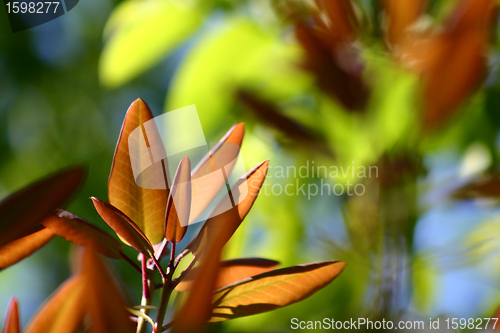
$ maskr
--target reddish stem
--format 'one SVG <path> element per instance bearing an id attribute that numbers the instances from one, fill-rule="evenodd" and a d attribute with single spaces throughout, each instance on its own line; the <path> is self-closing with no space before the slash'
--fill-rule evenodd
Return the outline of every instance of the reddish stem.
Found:
<path id="1" fill-rule="evenodd" d="M 143 256 L 143 260 L 141 260 L 142 268 L 142 273 L 143 293 L 143 297 L 147 299 L 151 298 L 150 297 L 150 295 L 148 283 L 147 261 Z"/>

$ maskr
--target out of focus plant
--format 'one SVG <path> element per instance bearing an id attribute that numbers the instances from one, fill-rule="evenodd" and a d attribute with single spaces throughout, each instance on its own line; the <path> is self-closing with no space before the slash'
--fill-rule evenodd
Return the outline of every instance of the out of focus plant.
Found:
<path id="1" fill-rule="evenodd" d="M 203 1 L 124 1 L 110 17 L 105 34 L 105 47 L 101 56 L 100 79 L 108 87 L 119 87 L 167 57 L 175 64 L 180 59 L 170 83 L 164 109 L 170 110 L 195 103 L 200 109 L 200 118 L 209 131 L 216 132 L 229 124 L 231 116 L 244 117 L 249 127 L 261 132 L 264 124 L 275 136 L 267 136 L 273 149 L 276 142 L 298 161 L 313 157 L 317 164 L 358 166 L 377 165 L 379 172 L 377 179 L 357 179 L 348 175 L 335 182 L 355 181 L 367 186 L 364 196 L 345 197 L 342 203 L 347 236 L 339 242 L 323 239 L 338 256 L 350 262 L 349 278 L 342 282 L 343 307 L 332 305 L 332 314 L 349 319 L 362 307 L 372 317 L 388 317 L 404 314 L 410 308 L 428 309 L 435 292 L 437 265 L 415 250 L 413 242 L 416 224 L 425 211 L 421 208 L 426 171 L 425 159 L 440 149 L 455 149 L 461 152 L 472 143 L 484 144 L 492 158 L 491 169 L 498 165 L 497 134 L 500 128 L 498 71 L 495 64 L 497 2 L 492 0 L 387 0 L 373 1 L 351 0 Z M 461 188 L 454 193 L 455 198 L 498 197 L 498 176 L 494 173 Z M 279 197 L 293 210 L 297 199 Z"/>
<path id="2" fill-rule="evenodd" d="M 435 267 L 413 250 L 415 225 L 424 211 L 418 205 L 422 196 L 419 180 L 426 176 L 425 156 L 441 147 L 463 148 L 479 140 L 494 153 L 495 137 L 500 125 L 493 106 L 499 92 L 498 85 L 482 86 L 488 76 L 494 80 L 490 65 L 490 55 L 495 42 L 497 4 L 494 0 L 424 1 L 289 0 L 249 2 L 193 1 L 185 5 L 186 11 L 205 20 L 205 25 L 192 25 L 190 32 L 161 52 L 165 55 L 198 29 L 198 34 L 182 49 L 185 53 L 172 79 L 165 108 L 169 110 L 195 103 L 200 107 L 202 121 L 216 130 L 222 124 L 216 120 L 223 114 L 244 115 L 248 123 L 271 128 L 276 141 L 291 151 L 298 160 L 311 157 L 323 165 L 378 166 L 378 179 L 359 179 L 348 176 L 334 181 L 355 181 L 366 186 L 365 195 L 345 197 L 344 220 L 348 237 L 340 241 L 324 240 L 338 256 L 351 263 L 350 278 L 344 288 L 357 296 L 345 300 L 348 305 L 334 314 L 349 319 L 361 305 L 370 317 L 389 318 L 407 313 L 410 300 L 420 308 L 425 308 L 434 295 Z M 153 25 L 141 24 L 137 19 L 119 15 L 128 6 L 147 6 L 138 2 L 128 2 L 117 9 L 110 19 L 105 49 L 102 55 L 101 80 L 111 86 L 119 86 L 122 72 L 112 75 L 112 50 L 126 44 L 124 35 Z M 457 196 L 471 196 L 471 190 L 477 190 L 474 184 L 457 192 Z M 478 190 L 489 191 L 497 182 L 481 182 Z"/>
<path id="3" fill-rule="evenodd" d="M 139 98 L 130 107 L 126 115 L 116 149 L 108 186 L 109 203 L 95 197 L 91 198 L 97 211 L 103 219 L 116 233 L 122 242 L 138 251 L 140 266 L 124 253 L 122 244 L 91 223 L 65 210 L 57 209 L 76 189 L 81 182 L 83 173 L 81 169 L 74 169 L 60 173 L 29 186 L 5 199 L 0 205 L 2 219 L 0 243 L 0 263 L 4 269 L 28 256 L 46 244 L 55 234 L 86 249 L 74 256 L 74 274 L 46 301 L 22 332 L 67 333 L 76 332 L 84 328 L 88 332 L 145 332 L 149 323 L 153 332 L 162 332 L 171 328 L 173 332 L 201 332 L 207 322 L 219 322 L 269 311 L 301 301 L 327 285 L 343 270 L 345 263 L 338 261 L 324 261 L 277 269 L 278 262 L 260 258 L 245 258 L 220 261 L 222 250 L 240 225 L 255 201 L 266 176 L 268 161 L 261 163 L 241 178 L 231 189 L 228 196 L 221 200 L 196 237 L 181 251 L 177 251 L 176 246 L 186 234 L 188 223 L 197 217 L 189 214 L 204 211 L 201 205 L 214 199 L 218 192 L 213 183 L 208 183 L 202 188 L 191 188 L 191 180 L 205 176 L 223 167 L 227 172 L 231 172 L 235 152 L 228 149 L 225 143 L 241 145 L 245 129 L 242 123 L 233 126 L 216 147 L 192 170 L 187 156 L 180 162 L 170 188 L 158 189 L 147 189 L 137 185 L 132 169 L 133 158 L 129 151 L 129 137 L 131 132 L 153 118 L 150 108 Z M 125 260 L 142 275 L 142 302 L 130 307 L 105 264 L 97 253 L 109 258 Z M 21 333 L 17 302 L 15 297 L 9 305 L 3 333 Z M 179 293 L 189 292 L 183 302 L 177 303 L 173 320 L 164 325 L 170 298 L 175 289 Z M 162 172 L 164 184 L 168 184 L 167 160 L 157 162 Z M 189 253 L 191 258 L 185 269 L 175 277 L 175 272 L 181 262 L 187 260 Z M 159 305 L 153 306 L 153 295 L 157 289 L 161 289 Z M 228 210 L 223 210 L 235 198 L 241 199 Z M 149 315 L 152 309 L 157 310 L 156 320 Z M 165 266 L 160 263 L 163 257 L 169 258 Z M 243 186 L 248 193 L 243 198 Z"/>

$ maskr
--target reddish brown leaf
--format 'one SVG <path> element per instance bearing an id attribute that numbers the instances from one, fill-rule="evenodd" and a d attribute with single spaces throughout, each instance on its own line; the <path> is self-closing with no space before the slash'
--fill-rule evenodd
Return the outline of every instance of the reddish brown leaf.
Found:
<path id="1" fill-rule="evenodd" d="M 299 43 L 305 52 L 305 58 L 303 63 L 303 67 L 315 75 L 318 85 L 327 95 L 340 102 L 343 106 L 352 111 L 359 111 L 365 108 L 370 95 L 370 90 L 363 78 L 364 65 L 361 60 L 357 50 L 351 43 L 347 43 L 337 36 L 334 31 L 329 30 L 325 27 L 320 30 L 316 30 L 305 23 L 299 22 L 296 27 L 295 35 Z"/>
<path id="2" fill-rule="evenodd" d="M 171 241 L 176 243 L 181 241 L 185 234 L 188 226 L 191 207 L 191 165 L 188 157 L 186 156 L 181 161 L 174 177 L 168 202 L 166 213 L 166 221 L 165 236 L 168 241 Z"/>
<path id="3" fill-rule="evenodd" d="M 0 202 L 0 247 L 10 242 L 27 234 L 33 227 L 54 210 L 66 202 L 81 184 L 84 178 L 85 172 L 83 168 L 74 168 L 62 171 L 53 175 L 33 183 L 9 196 Z"/>
<path id="4" fill-rule="evenodd" d="M 500 174 L 494 174 L 487 177 L 481 179 L 475 180 L 453 191 L 452 196 L 457 199 L 463 199 L 486 198 L 500 198 Z"/>
<path id="5" fill-rule="evenodd" d="M 202 262 L 194 279 L 193 287 L 186 301 L 178 313 L 174 322 L 175 323 L 172 329 L 172 333 L 194 333 L 201 332 L 211 316 L 212 310 L 212 301 L 218 276 L 221 255 L 225 236 L 222 229 L 215 230 L 207 240 L 204 254 L 206 259 Z"/>
<path id="6" fill-rule="evenodd" d="M 251 208 L 258 195 L 266 175 L 269 161 L 265 161 L 251 170 L 236 183 L 231 189 L 231 196 L 223 198 L 214 210 L 211 216 L 204 225 L 197 236 L 186 248 L 193 252 L 198 257 L 206 246 L 207 240 L 216 236 L 223 243 L 222 246 L 230 239 L 245 217 Z M 239 203 L 235 207 L 231 201 L 236 198 Z M 248 191 L 242 200 L 239 195 L 243 196 L 245 191 Z M 226 207 L 230 207 L 234 207 L 226 211 Z"/>
<path id="7" fill-rule="evenodd" d="M 329 25 L 339 40 L 347 40 L 345 41 L 353 40 L 355 36 L 355 31 L 359 24 L 351 0 L 339 0 L 335 1 L 325 0 L 315 0 L 321 10 L 326 13 L 329 20 Z"/>
<path id="8" fill-rule="evenodd" d="M 147 122 L 154 118 L 150 109 L 144 101 L 138 99 L 132 103 L 127 112 L 116 148 L 108 186 L 109 202 L 130 218 L 144 233 L 149 240 L 154 244 L 161 242 L 164 236 L 165 214 L 169 191 L 166 180 L 168 168 L 161 139 L 153 121 Z M 144 141 L 138 142 L 138 138 L 132 137 L 133 153 L 132 158 L 142 172 L 135 179 L 132 167 L 129 143 L 129 135 L 141 125 Z M 150 154 L 155 155 L 155 162 L 151 161 Z M 143 186 L 137 186 L 137 181 Z"/>
<path id="9" fill-rule="evenodd" d="M 67 211 L 62 210 L 58 210 L 53 214 L 42 221 L 42 224 L 57 235 L 73 243 L 83 247 L 88 247 L 110 258 L 121 259 L 122 244 L 115 239 L 107 234 L 96 226 L 85 220 Z"/>
<path id="10" fill-rule="evenodd" d="M 0 248 L 0 271 L 12 265 L 13 265 L 31 255 L 44 246 L 53 238 L 54 234 L 52 231 L 46 228 L 37 228 L 34 232 L 26 236 L 17 239 L 5 245 Z"/>
<path id="11" fill-rule="evenodd" d="M 126 244 L 131 246 L 143 254 L 152 255 L 154 252 L 153 248 L 151 244 L 144 234 L 135 223 L 130 220 L 126 215 L 115 207 L 97 198 L 93 197 L 91 198 L 96 209 L 99 214 L 103 219 L 117 234 Z"/>
<path id="12" fill-rule="evenodd" d="M 446 122 L 454 113 L 457 108 L 472 92 L 480 83 L 486 73 L 486 54 L 492 33 L 495 4 L 493 0 L 463 0 L 456 8 L 440 32 L 408 40 L 402 47 L 401 57 L 402 61 L 423 74 L 423 123 L 425 129 L 435 129 Z"/>
<path id="13" fill-rule="evenodd" d="M 86 301 L 91 321 L 91 326 L 88 332 L 97 333 L 130 333 L 135 332 L 135 325 L 129 318 L 129 314 L 126 308 L 126 303 L 107 267 L 94 251 L 86 249 L 83 255 L 82 270 L 82 277 L 84 280 Z"/>
<path id="14" fill-rule="evenodd" d="M 266 272 L 275 268 L 280 264 L 277 261 L 259 258 L 241 258 L 239 259 L 235 259 L 222 261 L 220 267 L 219 276 L 214 289 L 218 289 L 246 278 Z M 192 287 L 193 282 L 199 271 L 199 266 L 193 268 L 175 288 L 178 291 L 182 292 L 189 291 Z"/>
<path id="15" fill-rule="evenodd" d="M 228 176 L 231 172 L 240 150 L 245 130 L 244 123 L 238 123 L 232 127 L 210 151 L 196 166 L 193 170 L 192 175 L 192 196 L 190 218 L 190 222 L 194 221 L 208 206 L 220 191 L 226 184 L 223 179 L 215 179 L 215 177 L 210 177 L 215 170 L 223 169 Z"/>
<path id="16" fill-rule="evenodd" d="M 391 44 L 396 44 L 408 36 L 408 28 L 414 24 L 422 14 L 425 6 L 425 0 L 409 0 L 404 2 L 396 0 L 384 0 L 383 3 L 387 20 L 387 41 Z"/>
<path id="17" fill-rule="evenodd" d="M 207 221 L 197 237 L 188 247 L 199 257 L 203 256 L 203 260 L 194 279 L 193 286 L 186 301 L 176 317 L 172 332 L 200 332 L 211 317 L 213 293 L 217 282 L 220 264 L 220 259 L 223 247 L 241 223 L 253 204 L 265 178 L 267 171 L 268 161 L 265 161 L 242 177 L 231 189 L 231 198 L 226 200 L 237 200 L 238 205 L 231 209 L 219 215 L 220 210 L 225 210 L 228 203 L 221 201 L 212 214 L 211 218 Z M 245 194 L 244 198 L 238 197 Z"/>
<path id="18" fill-rule="evenodd" d="M 216 294 L 213 313 L 210 322 L 217 322 L 256 314 L 269 311 L 298 302 L 310 296 L 330 283 L 341 273 L 345 266 L 345 263 L 337 261 L 324 262 L 305 264 L 281 269 L 261 274 L 236 283 L 232 286 L 223 289 Z"/>
<path id="19" fill-rule="evenodd" d="M 62 284 L 56 292 L 50 296 L 37 312 L 28 325 L 24 332 L 28 333 L 76 333 L 82 325 L 84 320 L 86 311 L 84 299 L 85 299 L 86 291 L 81 277 L 72 277 Z"/>
<path id="20" fill-rule="evenodd" d="M 10 301 L 8 307 L 4 322 L 3 333 L 20 333 L 20 320 L 19 315 L 18 304 L 17 300 L 14 296 Z"/>
<path id="21" fill-rule="evenodd" d="M 258 117 L 270 125 L 284 133 L 290 138 L 295 140 L 296 143 L 306 146 L 309 149 L 313 149 L 324 154 L 331 156 L 331 151 L 327 148 L 322 140 L 305 127 L 286 116 L 270 103 L 259 98 L 250 92 L 242 90 L 238 92 L 238 98 L 246 107 Z"/>

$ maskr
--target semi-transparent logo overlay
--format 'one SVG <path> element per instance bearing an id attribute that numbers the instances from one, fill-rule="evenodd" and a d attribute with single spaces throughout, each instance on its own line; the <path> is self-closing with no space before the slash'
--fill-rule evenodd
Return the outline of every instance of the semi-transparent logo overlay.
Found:
<path id="1" fill-rule="evenodd" d="M 209 217 L 221 214 L 237 206 L 248 194 L 248 190 L 246 178 L 238 178 L 247 173 L 240 152 L 240 147 L 236 144 L 223 141 L 207 143 L 195 105 L 190 105 L 164 114 L 146 122 L 132 131 L 128 139 L 129 151 L 134 178 L 137 185 L 146 189 L 164 189 L 169 188 L 171 192 L 176 192 L 176 187 L 191 188 L 191 205 L 189 218 L 179 220 L 182 226 L 203 221 Z M 190 182 L 179 182 L 172 184 L 178 165 L 185 156 L 189 157 L 192 166 L 199 161 L 192 169 Z M 183 207 L 185 203 L 175 201 L 185 200 L 172 195 L 175 207 Z"/>

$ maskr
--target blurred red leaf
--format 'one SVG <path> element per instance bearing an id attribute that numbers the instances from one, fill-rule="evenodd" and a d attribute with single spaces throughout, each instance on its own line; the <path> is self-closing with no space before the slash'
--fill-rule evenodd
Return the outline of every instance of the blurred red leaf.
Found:
<path id="1" fill-rule="evenodd" d="M 105 202 L 97 198 L 93 197 L 91 198 L 96 209 L 99 214 L 103 219 L 117 234 L 126 244 L 131 246 L 143 254 L 150 255 L 155 253 L 151 244 L 144 234 L 135 223 L 130 220 L 125 214 L 110 204 Z"/>
<path id="2" fill-rule="evenodd" d="M 194 333 L 201 332 L 211 316 L 213 295 L 218 277 L 220 263 L 220 259 L 223 247 L 225 243 L 224 240 L 225 236 L 222 231 L 223 229 L 214 230 L 214 231 L 207 240 L 204 255 L 206 259 L 202 262 L 194 279 L 193 286 L 188 296 L 186 301 L 178 312 L 175 318 L 172 333 Z"/>
<path id="3" fill-rule="evenodd" d="M 318 6 L 322 12 L 326 13 L 329 20 L 329 26 L 339 40 L 344 40 L 348 41 L 355 38 L 355 31 L 359 25 L 351 0 L 338 0 L 334 1 L 328 0 L 315 0 Z"/>
<path id="4" fill-rule="evenodd" d="M 190 222 L 194 221 L 207 207 L 226 184 L 219 180 L 214 182 L 214 179 L 210 177 L 204 177 L 211 174 L 212 172 L 223 168 L 227 175 L 231 174 L 234 164 L 239 153 L 245 130 L 244 123 L 238 123 L 231 128 L 221 139 L 215 147 L 211 148 L 209 153 L 203 157 L 201 161 L 195 166 L 192 172 L 192 197 L 190 217 Z"/>
<path id="5" fill-rule="evenodd" d="M 84 279 L 85 289 L 85 294 L 88 310 L 90 314 L 91 323 L 88 332 L 97 333 L 130 333 L 135 332 L 135 325 L 129 318 L 129 314 L 126 308 L 126 303 L 115 281 L 111 275 L 107 267 L 94 251 L 85 249 L 82 261 L 82 270 L 81 274 Z"/>
<path id="6" fill-rule="evenodd" d="M 82 182 L 84 178 L 85 172 L 83 168 L 73 168 L 62 171 L 31 184 L 12 194 L 0 202 L 0 247 L 12 241 L 25 235 L 37 224 L 54 210 L 65 203 L 71 195 L 75 192 Z"/>
<path id="7" fill-rule="evenodd" d="M 0 248 L 0 271 L 18 262 L 31 255 L 44 246 L 53 238 L 54 234 L 51 230 L 41 227 L 43 228 L 36 228 L 35 231 L 23 237 L 17 239 L 5 245 Z"/>
<path id="8" fill-rule="evenodd" d="M 423 100 L 422 107 L 424 128 L 430 130 L 435 129 L 445 123 L 454 113 L 457 108 L 473 91 L 480 84 L 486 73 L 486 55 L 492 31 L 494 21 L 495 5 L 493 0 L 462 0 L 451 14 L 442 31 L 433 34 L 420 36 L 409 40 L 401 47 L 401 60 L 411 68 L 423 74 Z"/>
<path id="9" fill-rule="evenodd" d="M 295 34 L 299 43 L 305 51 L 305 58 L 303 62 L 303 67 L 315 75 L 318 87 L 332 98 L 339 101 L 343 106 L 352 111 L 363 110 L 366 106 L 371 91 L 363 79 L 364 67 L 357 50 L 352 43 L 353 38 L 351 21 L 345 13 L 352 10 L 344 6 L 351 1 L 321 1 L 324 5 L 324 9 L 335 21 L 331 24 L 325 24 L 321 19 L 320 14 L 315 15 L 316 26 L 313 27 L 304 22 L 297 22 Z"/>
<path id="10" fill-rule="evenodd" d="M 20 320 L 19 315 L 18 304 L 17 300 L 14 296 L 10 301 L 8 307 L 4 322 L 3 333 L 20 333 Z"/>
<path id="11" fill-rule="evenodd" d="M 230 239 L 241 223 L 251 208 L 258 195 L 266 175 L 269 161 L 265 161 L 251 170 L 238 181 L 231 189 L 231 198 L 226 197 L 219 202 L 212 215 L 206 222 L 195 239 L 186 247 L 198 257 L 205 248 L 208 240 L 216 235 L 219 241 L 223 242 L 222 247 Z M 239 203 L 235 206 L 227 201 L 236 198 L 240 195 L 244 195 L 244 191 L 248 191 L 242 200 L 238 200 Z M 230 209 L 226 211 L 226 207 L 234 207 Z"/>
<path id="12" fill-rule="evenodd" d="M 345 266 L 345 263 L 338 261 L 329 261 L 301 265 L 280 269 L 255 276 L 236 283 L 218 292 L 215 296 L 216 300 L 214 304 L 214 308 L 211 322 L 217 322 L 256 314 L 269 311 L 298 302 L 310 296 L 330 283 L 341 273 Z"/>
<path id="13" fill-rule="evenodd" d="M 168 241 L 171 241 L 176 243 L 181 241 L 186 232 L 191 208 L 191 165 L 188 157 L 186 156 L 181 160 L 173 180 L 170 194 L 167 206 L 165 236 Z"/>
<path id="14" fill-rule="evenodd" d="M 45 302 L 30 321 L 24 332 L 27 333 L 76 333 L 82 327 L 86 312 L 85 302 L 86 290 L 81 277 L 76 276 L 69 279 L 60 286 Z"/>
<path id="15" fill-rule="evenodd" d="M 383 0 L 383 4 L 387 21 L 387 29 L 386 34 L 388 43 L 392 45 L 396 44 L 404 39 L 408 37 L 408 30 L 419 18 L 423 13 L 426 1 L 424 0 L 409 0 L 405 1 L 391 0 Z"/>
<path id="16" fill-rule="evenodd" d="M 169 193 L 166 179 L 168 170 L 165 159 L 153 164 L 146 168 L 138 178 L 152 185 L 163 185 L 166 189 L 149 189 L 138 186 L 134 177 L 129 149 L 129 137 L 133 130 L 141 126 L 145 141 L 145 145 L 137 144 L 136 152 L 141 160 L 136 162 L 142 165 L 147 162 L 152 163 L 149 154 L 163 147 L 160 136 L 153 122 L 148 123 L 148 131 L 145 130 L 144 123 L 154 118 L 152 112 L 143 100 L 138 99 L 132 103 L 127 112 L 116 148 L 108 185 L 109 202 L 132 220 L 144 233 L 149 240 L 154 244 L 161 242 L 164 236 L 165 218 L 165 212 Z M 160 155 L 165 152 L 158 152 Z"/>
<path id="17" fill-rule="evenodd" d="M 110 258 L 121 259 L 122 244 L 115 239 L 107 234 L 96 226 L 87 221 L 82 218 L 64 210 L 58 210 L 53 214 L 42 221 L 42 224 L 57 235 L 73 243 L 83 247 L 88 247 Z"/>
<path id="18" fill-rule="evenodd" d="M 241 258 L 237 259 L 227 260 L 221 262 L 218 280 L 215 285 L 215 289 L 219 289 L 223 287 L 246 278 L 266 272 L 275 268 L 280 264 L 277 261 L 259 258 Z M 193 268 L 175 288 L 178 291 L 182 292 L 189 291 L 192 287 L 195 278 L 199 271 L 199 266 Z"/>
<path id="19" fill-rule="evenodd" d="M 272 104 L 259 98 L 250 92 L 246 91 L 238 91 L 238 99 L 253 112 L 258 117 L 265 121 L 270 125 L 276 128 L 298 143 L 307 146 L 308 148 L 317 150 L 317 151 L 331 156 L 331 152 L 325 145 L 323 141 L 307 129 L 300 124 L 289 118 L 282 113 Z"/>
<path id="20" fill-rule="evenodd" d="M 452 197 L 459 199 L 489 198 L 500 198 L 500 174 L 494 174 L 483 178 L 471 181 L 471 182 L 456 189 L 452 193 Z"/>

